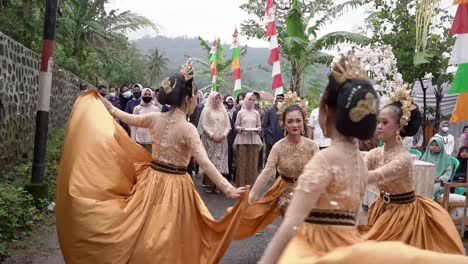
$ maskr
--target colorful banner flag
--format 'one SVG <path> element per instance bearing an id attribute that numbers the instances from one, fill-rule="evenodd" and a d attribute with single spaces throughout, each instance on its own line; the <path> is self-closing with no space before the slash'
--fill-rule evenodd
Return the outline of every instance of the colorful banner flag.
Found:
<path id="1" fill-rule="evenodd" d="M 449 62 L 451 64 L 457 64 L 458 68 L 451 86 L 448 92 L 450 94 L 459 93 L 455 108 L 452 114 L 450 122 L 459 122 L 468 120 L 468 107 L 465 106 L 468 104 L 468 0 L 458 0 L 453 2 L 456 4 L 460 4 L 457 9 L 456 15 L 449 34 L 457 34 L 457 38 Z"/>
<path id="2" fill-rule="evenodd" d="M 272 85 L 272 89 L 275 90 L 275 95 L 279 94 L 283 94 L 283 85 L 281 73 L 280 60 L 280 55 L 279 51 L 277 35 L 275 17 L 273 4 L 273 0 L 268 0 L 266 6 L 265 13 L 266 33 L 266 37 L 270 39 L 270 55 L 268 63 L 273 65 L 272 75 L 273 79 Z"/>
<path id="3" fill-rule="evenodd" d="M 240 58 L 239 54 L 238 37 L 238 33 L 237 28 L 236 28 L 233 35 L 233 40 L 231 48 L 232 50 L 232 60 L 231 69 L 233 70 L 233 74 L 234 88 L 234 95 L 237 97 L 241 92 L 241 75 Z"/>
<path id="4" fill-rule="evenodd" d="M 210 51 L 211 56 L 210 57 L 211 67 L 210 65 L 212 80 L 212 91 L 217 91 L 217 68 L 218 48 L 218 40 L 215 40 Z"/>

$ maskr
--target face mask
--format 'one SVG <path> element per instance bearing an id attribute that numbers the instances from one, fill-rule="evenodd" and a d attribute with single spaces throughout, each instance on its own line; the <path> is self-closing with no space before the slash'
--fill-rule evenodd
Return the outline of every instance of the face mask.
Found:
<path id="1" fill-rule="evenodd" d="M 232 109 L 234 105 L 232 104 L 228 104 L 228 109 Z"/>
<path id="2" fill-rule="evenodd" d="M 283 106 L 285 104 L 282 102 L 277 102 L 277 107 L 279 108 Z"/>
<path id="3" fill-rule="evenodd" d="M 106 93 L 101 93 L 100 92 L 101 96 L 106 97 Z"/>
<path id="4" fill-rule="evenodd" d="M 133 92 L 133 95 L 135 99 L 140 99 L 141 95 L 141 91 L 139 92 Z"/>
<path id="5" fill-rule="evenodd" d="M 146 103 L 150 103 L 152 101 L 152 97 L 142 97 L 142 100 Z"/>
<path id="6" fill-rule="evenodd" d="M 255 106 L 258 106 L 259 104 L 258 100 L 257 102 L 256 100 L 254 103 Z"/>
<path id="7" fill-rule="evenodd" d="M 110 98 L 115 98 L 117 95 L 117 93 L 115 92 L 110 92 L 109 95 Z"/>
<path id="8" fill-rule="evenodd" d="M 127 99 L 129 99 L 132 95 L 133 94 L 129 91 L 127 91 L 123 93 L 122 96 Z"/>
<path id="9" fill-rule="evenodd" d="M 244 101 L 242 100 L 240 100 L 239 103 L 240 106 L 242 106 Z"/>
<path id="10" fill-rule="evenodd" d="M 442 130 L 444 132 L 448 132 L 449 131 L 449 127 L 443 127 Z"/>

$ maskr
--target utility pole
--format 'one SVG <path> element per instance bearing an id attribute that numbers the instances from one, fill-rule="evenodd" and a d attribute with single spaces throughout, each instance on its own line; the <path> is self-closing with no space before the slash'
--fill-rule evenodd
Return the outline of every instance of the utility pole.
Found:
<path id="1" fill-rule="evenodd" d="M 56 26 L 58 6 L 58 0 L 46 0 L 44 24 L 43 40 L 39 79 L 39 90 L 37 106 L 36 122 L 34 144 L 33 164 L 31 184 L 25 187 L 35 198 L 47 196 L 48 187 L 44 182 L 48 129 L 48 125 L 50 102 L 50 98 L 52 82 L 53 62 L 54 51 L 56 31 Z"/>

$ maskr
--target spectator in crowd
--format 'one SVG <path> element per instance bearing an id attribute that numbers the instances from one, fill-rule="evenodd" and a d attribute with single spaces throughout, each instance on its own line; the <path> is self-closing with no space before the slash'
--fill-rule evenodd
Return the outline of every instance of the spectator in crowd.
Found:
<path id="1" fill-rule="evenodd" d="M 467 171 L 468 151 L 468 147 L 466 146 L 462 146 L 459 150 L 459 152 L 457 158 L 460 163 L 453 180 L 455 182 L 462 182 L 462 183 L 466 182 L 467 176 Z"/>
<path id="2" fill-rule="evenodd" d="M 119 100 L 120 106 L 120 110 L 124 111 L 129 100 L 131 100 L 132 96 L 132 94 L 128 86 L 124 84 L 120 87 Z"/>
<path id="3" fill-rule="evenodd" d="M 85 82 L 81 82 L 79 86 L 80 92 L 81 93 L 83 93 L 87 91 L 88 90 L 88 86 Z"/>
<path id="4" fill-rule="evenodd" d="M 468 146 L 468 126 L 464 126 L 463 131 L 463 132 L 460 136 L 457 143 L 457 149 L 459 149 L 464 146 Z"/>
<path id="5" fill-rule="evenodd" d="M 113 105 L 113 106 L 118 108 L 121 109 L 116 87 L 112 85 L 110 85 L 109 88 L 109 92 L 107 96 L 107 98 Z"/>
<path id="6" fill-rule="evenodd" d="M 273 146 L 273 145 L 284 137 L 284 133 L 282 129 L 281 129 L 279 117 L 277 113 L 279 108 L 284 102 L 284 94 L 277 94 L 275 100 L 275 104 L 271 109 L 267 110 L 262 123 L 262 130 L 264 137 L 266 145 L 266 149 L 265 160 L 268 161 L 268 157 Z"/>
<path id="7" fill-rule="evenodd" d="M 455 141 L 454 136 L 449 133 L 449 128 L 450 126 L 448 121 L 442 121 L 439 128 L 439 132 L 434 136 L 436 136 L 440 137 L 443 141 L 446 153 L 449 155 L 452 155 L 454 151 L 455 143 Z"/>
<path id="8" fill-rule="evenodd" d="M 157 98 L 159 93 L 159 88 L 155 88 L 153 93 L 154 95 L 153 101 L 155 105 L 156 106 L 160 109 L 162 110 L 162 105 L 158 102 Z"/>
<path id="9" fill-rule="evenodd" d="M 436 165 L 436 171 L 434 183 L 434 199 L 444 191 L 443 183 L 447 183 L 451 179 L 452 171 L 453 171 L 452 166 L 453 165 L 450 159 L 450 155 L 446 154 L 445 147 L 443 140 L 440 136 L 435 136 L 430 139 L 425 152 L 421 159 L 422 160 Z"/>
<path id="10" fill-rule="evenodd" d="M 416 150 L 420 149 L 423 143 L 423 131 L 422 127 L 420 127 L 416 135 L 412 137 L 406 137 L 402 140 L 403 142 L 403 144 L 407 150 L 412 149 L 416 149 Z"/>
<path id="11" fill-rule="evenodd" d="M 107 95 L 107 89 L 106 85 L 101 84 L 101 85 L 98 86 L 98 91 L 101 96 L 106 97 Z"/>
<path id="12" fill-rule="evenodd" d="M 323 149 L 328 147 L 331 146 L 331 139 L 324 137 L 323 132 L 319 124 L 319 108 L 315 108 L 312 112 L 309 119 L 308 130 L 308 135 L 310 139 L 313 139 L 316 144 L 318 144 L 320 149 Z"/>
<path id="13" fill-rule="evenodd" d="M 143 87 L 141 84 L 137 83 L 137 85 L 136 83 L 132 89 L 132 92 L 133 98 L 127 102 L 126 109 L 125 107 L 125 112 L 132 114 L 135 107 L 141 104 L 141 98 Z"/>
<path id="14" fill-rule="evenodd" d="M 133 113 L 135 115 L 143 115 L 155 112 L 160 112 L 160 109 L 154 105 L 153 100 L 153 91 L 149 88 L 145 88 L 142 93 L 143 93 L 140 104 L 134 108 Z M 131 138 L 136 142 L 141 145 L 150 152 L 152 151 L 151 142 L 151 134 L 149 128 L 135 127 L 131 126 Z"/>

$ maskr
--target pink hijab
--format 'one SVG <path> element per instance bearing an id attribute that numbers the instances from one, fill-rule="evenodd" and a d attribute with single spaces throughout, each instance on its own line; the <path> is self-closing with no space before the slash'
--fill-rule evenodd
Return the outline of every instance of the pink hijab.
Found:
<path id="1" fill-rule="evenodd" d="M 250 102 L 250 98 L 255 95 L 252 93 L 247 93 L 244 99 L 242 107 L 243 110 L 252 110 L 254 106 L 254 104 Z"/>
<path id="2" fill-rule="evenodd" d="M 145 107 L 153 104 L 153 102 L 152 101 L 148 103 L 145 103 L 142 98 L 145 96 L 145 92 L 149 90 L 151 93 L 151 97 L 154 98 L 153 91 L 149 88 L 145 88 L 142 90 L 142 94 L 140 99 L 141 99 L 140 105 L 144 106 Z"/>

